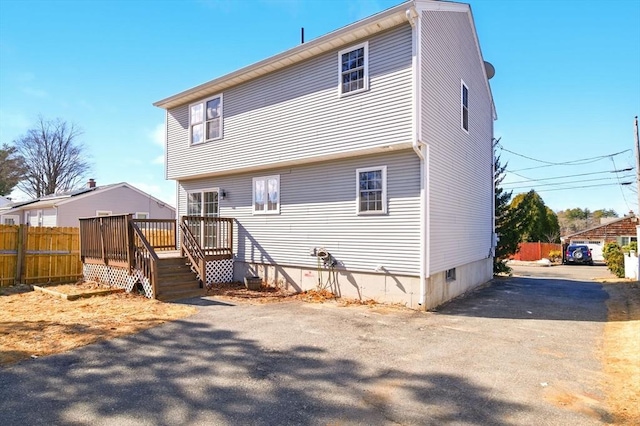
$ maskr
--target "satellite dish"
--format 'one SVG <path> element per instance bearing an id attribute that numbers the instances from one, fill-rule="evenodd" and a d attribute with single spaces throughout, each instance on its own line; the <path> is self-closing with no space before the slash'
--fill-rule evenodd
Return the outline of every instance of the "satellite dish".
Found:
<path id="1" fill-rule="evenodd" d="M 494 66 L 490 63 L 486 61 L 484 61 L 485 70 L 487 75 L 487 78 L 490 79 L 495 76 L 495 70 Z"/>

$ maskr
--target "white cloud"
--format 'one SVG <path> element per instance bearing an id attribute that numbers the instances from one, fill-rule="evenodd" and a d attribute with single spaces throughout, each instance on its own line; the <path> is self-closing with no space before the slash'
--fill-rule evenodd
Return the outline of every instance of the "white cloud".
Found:
<path id="1" fill-rule="evenodd" d="M 160 123 L 151 131 L 150 131 L 148 135 L 155 144 L 163 148 L 165 147 L 165 127 L 164 123 Z"/>
<path id="2" fill-rule="evenodd" d="M 161 155 L 152 160 L 152 164 L 160 164 L 164 165 L 164 155 Z"/>

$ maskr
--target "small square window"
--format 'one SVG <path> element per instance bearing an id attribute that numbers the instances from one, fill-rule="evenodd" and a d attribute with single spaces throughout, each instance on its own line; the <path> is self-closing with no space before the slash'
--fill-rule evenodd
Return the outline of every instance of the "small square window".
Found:
<path id="1" fill-rule="evenodd" d="M 445 275 L 446 279 L 447 282 L 456 280 L 456 268 L 452 268 L 447 270 Z"/>

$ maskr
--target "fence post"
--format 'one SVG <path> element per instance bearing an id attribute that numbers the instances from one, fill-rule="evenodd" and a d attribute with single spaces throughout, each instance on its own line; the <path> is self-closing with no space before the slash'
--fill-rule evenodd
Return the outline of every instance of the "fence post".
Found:
<path id="1" fill-rule="evenodd" d="M 23 276 L 24 260 L 26 252 L 27 237 L 28 233 L 28 227 L 24 224 L 19 225 L 18 235 L 17 254 L 17 258 L 15 284 L 19 284 L 22 282 Z"/>

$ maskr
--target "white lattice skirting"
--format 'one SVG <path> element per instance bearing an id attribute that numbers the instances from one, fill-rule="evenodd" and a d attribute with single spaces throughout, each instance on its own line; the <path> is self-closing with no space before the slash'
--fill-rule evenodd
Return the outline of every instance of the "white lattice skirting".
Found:
<path id="1" fill-rule="evenodd" d="M 207 275 L 207 280 L 206 285 L 210 285 L 214 283 L 228 283 L 233 281 L 233 259 L 222 259 L 224 260 L 207 261 L 206 265 Z M 198 274 L 198 279 L 201 279 L 199 275 Z"/>
<path id="2" fill-rule="evenodd" d="M 109 266 L 107 265 L 87 264 L 83 264 L 83 274 L 85 279 L 95 281 L 124 289 L 128 292 L 132 291 L 136 283 L 141 283 L 146 297 L 151 298 L 153 297 L 152 287 L 148 279 L 144 276 L 140 270 L 134 270 L 129 276 L 128 269 Z"/>

